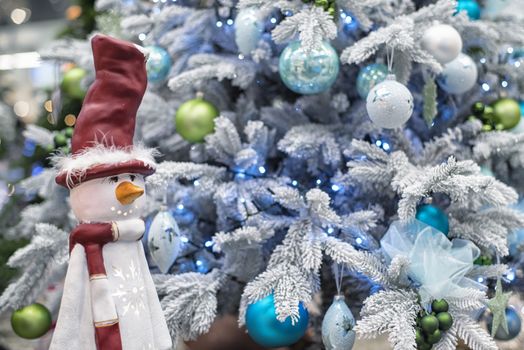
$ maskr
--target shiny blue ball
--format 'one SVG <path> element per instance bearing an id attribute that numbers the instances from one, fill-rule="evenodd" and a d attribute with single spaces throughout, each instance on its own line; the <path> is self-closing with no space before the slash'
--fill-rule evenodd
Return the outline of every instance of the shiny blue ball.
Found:
<path id="1" fill-rule="evenodd" d="M 447 236 L 449 232 L 449 222 L 447 214 L 437 206 L 430 204 L 425 204 L 418 207 L 416 215 L 416 219 L 428 225 L 433 227 L 443 233 Z"/>
<path id="2" fill-rule="evenodd" d="M 494 338 L 497 340 L 506 341 L 512 340 L 518 336 L 521 330 L 522 322 L 520 317 L 517 311 L 512 307 L 507 307 L 505 312 L 508 326 L 508 332 L 506 332 L 501 325 L 495 334 Z M 489 332 L 491 333 L 492 324 L 493 318 L 490 314 L 487 319 L 487 324 Z"/>
<path id="3" fill-rule="evenodd" d="M 334 48 L 327 42 L 322 42 L 320 46 L 308 52 L 302 47 L 300 41 L 296 41 L 289 44 L 283 51 L 280 56 L 279 63 L 279 72 L 282 80 L 289 89 L 297 93 L 304 94 L 316 94 L 328 90 L 335 81 L 338 75 L 339 69 L 339 60 L 338 55 Z"/>
<path id="4" fill-rule="evenodd" d="M 158 46 L 147 46 L 146 48 L 149 52 L 149 57 L 146 63 L 147 78 L 149 82 L 154 83 L 162 82 L 168 75 L 172 65 L 172 61 L 170 56 L 168 52 L 163 48 Z"/>
<path id="5" fill-rule="evenodd" d="M 457 4 L 456 13 L 463 11 L 466 11 L 468 16 L 471 20 L 476 20 L 480 19 L 481 11 L 480 7 L 476 0 L 459 0 Z"/>
<path id="6" fill-rule="evenodd" d="M 283 322 L 277 321 L 273 294 L 271 294 L 253 304 L 248 305 L 245 318 L 247 331 L 250 337 L 257 343 L 262 346 L 270 348 L 288 346 L 298 341 L 305 334 L 308 324 L 308 313 L 301 302 L 299 305 L 299 320 L 293 325 L 290 317 Z"/>
<path id="7" fill-rule="evenodd" d="M 385 80 L 388 74 L 388 68 L 384 64 L 376 63 L 362 68 L 359 72 L 357 79 L 357 91 L 361 98 L 366 99 L 368 95 L 370 90 L 377 84 Z"/>

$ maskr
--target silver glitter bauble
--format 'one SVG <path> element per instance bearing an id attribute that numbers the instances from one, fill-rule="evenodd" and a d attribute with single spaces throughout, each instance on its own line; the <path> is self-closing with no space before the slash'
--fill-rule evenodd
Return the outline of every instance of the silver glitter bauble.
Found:
<path id="1" fill-rule="evenodd" d="M 384 128 L 396 128 L 401 126 L 412 116 L 414 105 L 413 97 L 407 87 L 396 81 L 394 75 L 389 75 L 386 80 L 374 86 L 367 97 L 366 106 L 367 111 L 370 118 L 377 126 Z"/>
<path id="2" fill-rule="evenodd" d="M 468 55 L 461 53 L 456 59 L 444 65 L 444 69 L 438 79 L 439 84 L 444 91 L 453 94 L 461 94 L 471 89 L 477 81 L 478 73 L 475 63 Z"/>

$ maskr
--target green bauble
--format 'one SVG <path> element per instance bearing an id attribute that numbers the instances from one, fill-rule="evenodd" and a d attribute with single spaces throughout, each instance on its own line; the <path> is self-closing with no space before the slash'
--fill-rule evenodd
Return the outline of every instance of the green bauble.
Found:
<path id="1" fill-rule="evenodd" d="M 441 312 L 437 314 L 436 318 L 438 319 L 439 329 L 442 331 L 446 331 L 450 329 L 453 324 L 453 320 L 451 315 L 447 312 Z"/>
<path id="2" fill-rule="evenodd" d="M 471 110 L 473 114 L 474 115 L 479 117 L 483 115 L 484 111 L 486 106 L 482 102 L 478 101 L 480 102 L 475 102 L 472 106 Z"/>
<path id="3" fill-rule="evenodd" d="M 439 323 L 438 318 L 432 315 L 427 315 L 422 318 L 421 322 L 421 326 L 424 331 L 427 335 L 433 334 L 439 327 Z"/>
<path id="4" fill-rule="evenodd" d="M 179 107 L 176 113 L 175 120 L 176 131 L 186 140 L 193 143 L 202 142 L 206 136 L 214 131 L 214 119 L 218 116 L 219 112 L 215 106 L 209 102 L 199 98 L 195 98 L 184 103 Z"/>
<path id="5" fill-rule="evenodd" d="M 443 299 L 439 300 L 434 300 L 432 303 L 432 311 L 436 313 L 445 312 L 447 312 L 449 308 L 449 304 Z"/>
<path id="6" fill-rule="evenodd" d="M 508 130 L 513 128 L 521 121 L 521 112 L 519 103 L 513 99 L 507 98 L 501 98 L 492 104 L 496 124 L 501 126 L 497 129 Z"/>
<path id="7" fill-rule="evenodd" d="M 435 332 L 427 336 L 427 340 L 429 344 L 435 344 L 439 342 L 442 337 L 441 331 L 438 328 Z"/>
<path id="8" fill-rule="evenodd" d="M 432 345 L 427 343 L 423 343 L 418 346 L 418 349 L 421 350 L 430 350 L 432 347 Z"/>
<path id="9" fill-rule="evenodd" d="M 52 318 L 51 314 L 47 308 L 41 304 L 35 303 L 22 308 L 14 312 L 11 317 L 11 324 L 14 331 L 18 336 L 27 339 L 35 339 L 42 336 L 50 329 L 52 322 Z"/>
<path id="10" fill-rule="evenodd" d="M 62 133 L 59 133 L 54 136 L 54 143 L 56 148 L 62 147 L 67 145 L 67 139 L 66 135 Z"/>
<path id="11" fill-rule="evenodd" d="M 71 127 L 67 127 L 65 130 L 65 135 L 67 138 L 71 138 L 73 135 L 74 129 Z"/>
<path id="12" fill-rule="evenodd" d="M 85 70 L 81 68 L 75 67 L 66 72 L 63 77 L 61 84 L 61 89 L 64 93 L 73 98 L 78 99 L 83 99 L 86 93 L 86 89 L 81 85 L 82 79 L 88 74 Z"/>
<path id="13" fill-rule="evenodd" d="M 415 338 L 417 345 L 421 345 L 425 343 L 425 341 L 424 336 L 422 332 L 418 327 L 416 330 L 416 338 Z"/>

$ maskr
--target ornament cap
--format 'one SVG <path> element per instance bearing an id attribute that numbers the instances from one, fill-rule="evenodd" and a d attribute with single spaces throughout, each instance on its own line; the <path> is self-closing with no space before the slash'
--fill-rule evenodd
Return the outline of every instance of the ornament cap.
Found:
<path id="1" fill-rule="evenodd" d="M 342 294 L 338 294 L 334 296 L 334 301 L 345 301 L 345 296 Z"/>
<path id="2" fill-rule="evenodd" d="M 386 78 L 385 80 L 397 81 L 396 75 L 392 73 L 389 73 Z"/>

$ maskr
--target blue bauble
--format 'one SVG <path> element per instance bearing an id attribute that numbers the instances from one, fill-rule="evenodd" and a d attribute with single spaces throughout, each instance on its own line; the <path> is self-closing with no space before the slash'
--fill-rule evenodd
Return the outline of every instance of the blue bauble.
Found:
<path id="1" fill-rule="evenodd" d="M 481 10 L 479 5 L 476 0 L 459 0 L 456 7 L 457 13 L 462 11 L 466 11 L 468 16 L 471 20 L 477 20 L 480 18 Z"/>
<path id="2" fill-rule="evenodd" d="M 355 341 L 356 335 L 354 330 L 355 322 L 354 316 L 344 301 L 344 296 L 337 295 L 323 318 L 322 327 L 322 339 L 326 350 L 352 350 Z"/>
<path id="3" fill-rule="evenodd" d="M 248 305 L 245 318 L 246 323 L 246 327 L 251 338 L 257 343 L 262 346 L 271 348 L 276 347 L 281 347 L 290 345 L 298 341 L 305 334 L 308 324 L 308 313 L 301 302 L 299 305 L 299 320 L 293 325 L 289 317 L 283 322 L 277 321 L 273 294 L 271 294 L 253 304 Z"/>
<path id="4" fill-rule="evenodd" d="M 279 63 L 279 71 L 281 78 L 287 87 L 296 93 L 305 94 L 316 94 L 328 90 L 335 81 L 338 75 L 339 69 L 339 60 L 338 55 L 334 48 L 327 42 L 322 42 L 320 46 L 308 52 L 302 47 L 300 41 L 296 41 L 289 44 L 283 51 L 280 56 Z"/>
<path id="5" fill-rule="evenodd" d="M 388 69 L 386 65 L 378 63 L 374 63 L 362 68 L 359 72 L 357 79 L 357 91 L 361 98 L 365 99 L 368 95 L 370 90 L 377 84 L 385 80 L 388 74 Z"/>
<path id="6" fill-rule="evenodd" d="M 506 316 L 508 328 L 508 332 L 506 332 L 501 325 L 495 334 L 494 338 L 497 340 L 506 341 L 512 340 L 518 336 L 521 330 L 522 322 L 520 317 L 517 311 L 512 307 L 506 307 Z M 491 333 L 492 322 L 493 318 L 490 314 L 487 319 L 487 324 L 489 332 Z"/>
<path id="7" fill-rule="evenodd" d="M 447 214 L 437 206 L 430 204 L 424 204 L 418 207 L 416 215 L 416 219 L 428 225 L 433 227 L 443 233 L 447 236 L 449 232 L 449 222 Z"/>
<path id="8" fill-rule="evenodd" d="M 158 46 L 147 46 L 146 48 L 149 52 L 149 57 L 146 63 L 146 68 L 148 81 L 152 83 L 156 83 L 161 82 L 166 78 L 170 70 L 172 65 L 172 61 L 170 56 L 168 52 L 163 48 Z"/>

